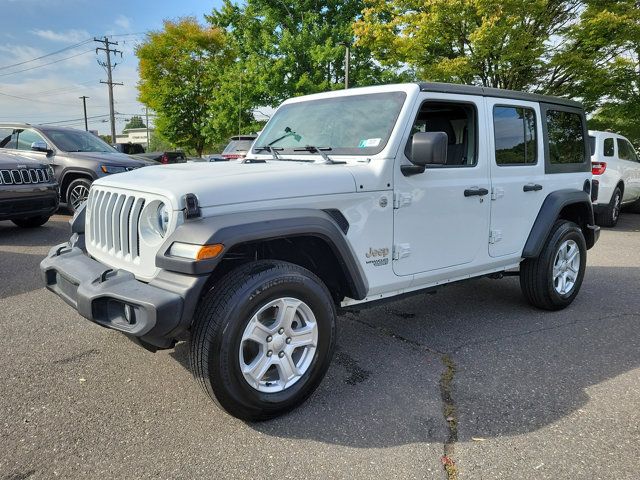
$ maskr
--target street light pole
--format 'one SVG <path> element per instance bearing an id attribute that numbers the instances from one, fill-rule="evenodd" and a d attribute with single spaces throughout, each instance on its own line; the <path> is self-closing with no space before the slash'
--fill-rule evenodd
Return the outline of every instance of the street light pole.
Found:
<path id="1" fill-rule="evenodd" d="M 346 42 L 342 43 L 345 47 L 345 89 L 349 89 L 349 81 L 350 59 L 350 44 Z"/>
<path id="2" fill-rule="evenodd" d="M 91 97 L 84 96 L 80 96 L 82 97 L 78 97 L 83 100 L 84 119 L 85 127 L 85 131 L 88 131 L 87 111 L 86 104 L 86 99 Z"/>

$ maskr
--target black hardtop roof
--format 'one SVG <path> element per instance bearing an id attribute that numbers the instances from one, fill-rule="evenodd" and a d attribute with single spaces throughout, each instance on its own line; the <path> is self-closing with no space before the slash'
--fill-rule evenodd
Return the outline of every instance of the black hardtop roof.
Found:
<path id="1" fill-rule="evenodd" d="M 581 103 L 573 100 L 557 97 L 496 88 L 455 84 L 432 82 L 418 82 L 421 91 L 458 94 L 475 95 L 490 97 L 546 103 L 561 105 L 582 109 L 583 107 Z"/>

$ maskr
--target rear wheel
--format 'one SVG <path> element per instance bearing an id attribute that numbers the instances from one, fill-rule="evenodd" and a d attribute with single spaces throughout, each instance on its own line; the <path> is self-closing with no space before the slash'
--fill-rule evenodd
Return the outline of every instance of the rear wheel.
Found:
<path id="1" fill-rule="evenodd" d="M 49 220 L 50 216 L 36 216 L 32 217 L 17 219 L 13 219 L 12 222 L 16 225 L 23 228 L 32 228 L 39 227 L 45 224 Z"/>
<path id="2" fill-rule="evenodd" d="M 71 210 L 74 214 L 87 199 L 91 185 L 91 181 L 85 178 L 79 178 L 74 180 L 68 185 L 66 194 L 67 206 Z"/>
<path id="3" fill-rule="evenodd" d="M 595 216 L 598 224 L 605 227 L 615 227 L 618 221 L 622 204 L 622 189 L 618 186 L 614 191 L 611 199 L 608 205 Z"/>
<path id="4" fill-rule="evenodd" d="M 524 260 L 521 264 L 520 273 L 520 281 L 523 294 L 529 302 L 536 307 L 548 310 L 560 310 L 572 303 L 580 288 L 583 280 L 586 264 L 586 244 L 582 231 L 575 223 L 564 220 L 558 220 L 555 224 L 550 233 L 546 244 L 538 257 Z"/>
<path id="5" fill-rule="evenodd" d="M 204 296 L 196 312 L 191 340 L 190 357 L 193 373 L 204 389 L 215 401 L 231 414 L 239 418 L 252 421 L 269 419 L 290 411 L 304 401 L 320 383 L 330 363 L 336 340 L 335 306 L 326 286 L 311 272 L 294 264 L 278 261 L 257 261 L 238 268 L 219 281 L 214 288 Z"/>

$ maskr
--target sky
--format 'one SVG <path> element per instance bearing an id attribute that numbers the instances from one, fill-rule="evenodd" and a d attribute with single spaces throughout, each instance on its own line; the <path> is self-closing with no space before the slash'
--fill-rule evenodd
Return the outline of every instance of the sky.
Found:
<path id="1" fill-rule="evenodd" d="M 136 100 L 138 75 L 135 46 L 145 38 L 145 32 L 162 29 L 162 21 L 191 15 L 203 22 L 203 16 L 222 4 L 221 0 L 159 0 L 149 1 L 129 0 L 0 0 L 0 122 L 25 122 L 35 124 L 49 123 L 84 128 L 82 101 L 78 98 L 86 94 L 89 129 L 98 130 L 100 134 L 110 134 L 108 95 L 108 87 L 99 80 L 107 81 L 106 73 L 96 60 L 104 60 L 104 52 L 95 53 L 95 48 L 101 45 L 92 41 L 94 37 L 108 36 L 119 44 L 114 47 L 124 53 L 116 59 L 117 65 L 113 73 L 113 81 L 125 83 L 114 87 L 115 110 L 117 114 L 116 133 L 120 134 L 127 120 L 134 114 L 144 115 L 144 107 Z M 63 49 L 59 54 L 47 55 Z"/>

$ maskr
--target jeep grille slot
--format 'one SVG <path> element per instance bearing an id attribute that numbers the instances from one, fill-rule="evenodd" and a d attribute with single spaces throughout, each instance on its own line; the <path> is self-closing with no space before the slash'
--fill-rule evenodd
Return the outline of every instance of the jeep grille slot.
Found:
<path id="1" fill-rule="evenodd" d="M 46 171 L 43 169 L 34 169 L 14 170 L 2 169 L 0 172 L 0 184 L 4 184 L 8 185 L 15 184 L 30 184 L 45 183 L 49 181 Z"/>
<path id="2" fill-rule="evenodd" d="M 89 224 L 87 230 L 90 236 L 89 241 L 90 245 L 112 256 L 117 257 L 127 262 L 134 262 L 139 256 L 139 223 L 140 215 L 145 203 L 145 199 L 131 195 L 100 189 L 93 186 L 87 205 L 90 215 Z"/>

